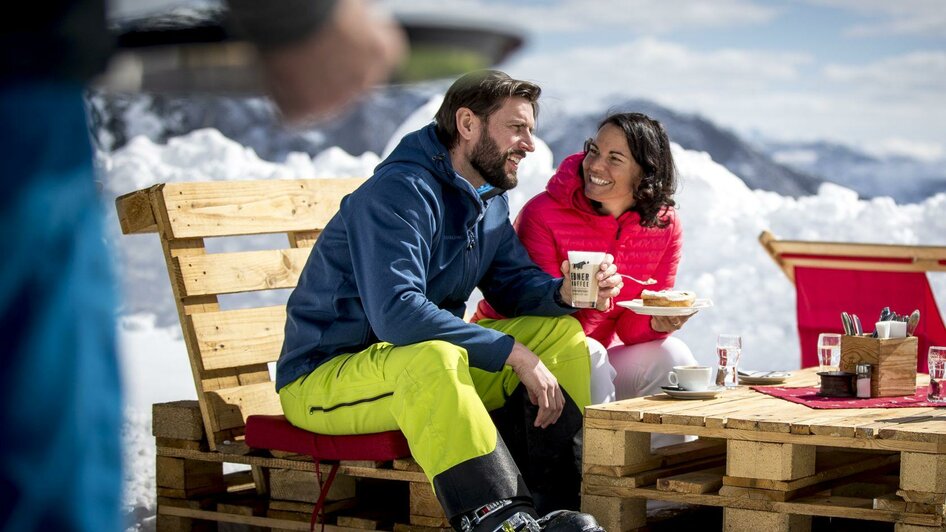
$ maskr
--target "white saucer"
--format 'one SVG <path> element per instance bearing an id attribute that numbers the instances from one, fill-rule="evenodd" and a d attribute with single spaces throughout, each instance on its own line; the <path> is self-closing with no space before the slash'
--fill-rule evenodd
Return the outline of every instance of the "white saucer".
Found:
<path id="1" fill-rule="evenodd" d="M 717 397 L 727 389 L 722 386 L 713 386 L 705 390 L 695 391 L 679 389 L 679 387 L 669 386 L 662 386 L 661 388 L 665 393 L 671 397 L 679 399 L 712 399 Z"/>
<path id="2" fill-rule="evenodd" d="M 788 378 L 792 376 L 791 372 L 775 371 L 752 371 L 740 370 L 738 372 L 739 384 L 762 385 L 780 384 L 785 382 Z"/>
<path id="3" fill-rule="evenodd" d="M 696 299 L 693 305 L 688 307 L 668 307 L 644 306 L 642 299 L 632 299 L 634 300 L 617 302 L 617 305 L 629 309 L 637 314 L 655 316 L 688 316 L 693 314 L 700 310 L 713 306 L 711 299 Z"/>

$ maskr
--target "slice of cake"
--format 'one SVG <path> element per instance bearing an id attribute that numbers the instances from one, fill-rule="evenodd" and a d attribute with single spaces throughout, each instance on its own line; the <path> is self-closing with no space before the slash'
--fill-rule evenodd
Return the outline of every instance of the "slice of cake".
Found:
<path id="1" fill-rule="evenodd" d="M 653 291 L 644 289 L 641 294 L 641 298 L 644 306 L 673 307 L 686 307 L 693 306 L 696 298 L 695 293 L 687 291 L 673 290 L 669 290 Z"/>

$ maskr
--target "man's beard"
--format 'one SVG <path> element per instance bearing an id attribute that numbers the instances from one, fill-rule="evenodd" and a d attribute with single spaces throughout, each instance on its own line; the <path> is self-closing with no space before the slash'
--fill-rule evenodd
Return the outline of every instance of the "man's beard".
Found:
<path id="1" fill-rule="evenodd" d="M 510 190 L 517 186 L 518 180 L 516 173 L 510 174 L 506 172 L 505 165 L 509 155 L 515 153 L 524 158 L 526 152 L 512 151 L 502 154 L 497 145 L 488 135 L 484 127 L 478 142 L 474 147 L 470 157 L 470 164 L 489 185 L 505 190 Z"/>

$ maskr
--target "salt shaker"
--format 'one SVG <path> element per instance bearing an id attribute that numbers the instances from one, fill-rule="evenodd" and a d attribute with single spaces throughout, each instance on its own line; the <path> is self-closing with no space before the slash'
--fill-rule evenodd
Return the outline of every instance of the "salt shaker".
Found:
<path id="1" fill-rule="evenodd" d="M 865 363 L 856 364 L 856 397 L 861 398 L 871 398 L 871 378 L 872 368 L 871 364 Z"/>

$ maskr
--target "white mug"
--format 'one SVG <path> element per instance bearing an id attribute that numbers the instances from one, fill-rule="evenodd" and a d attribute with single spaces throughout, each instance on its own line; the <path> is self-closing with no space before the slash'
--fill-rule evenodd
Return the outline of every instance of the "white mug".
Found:
<path id="1" fill-rule="evenodd" d="M 669 372 L 668 379 L 672 385 L 688 391 L 702 391 L 706 390 L 710 387 L 712 372 L 710 367 L 706 366 L 674 366 L 673 371 Z"/>

